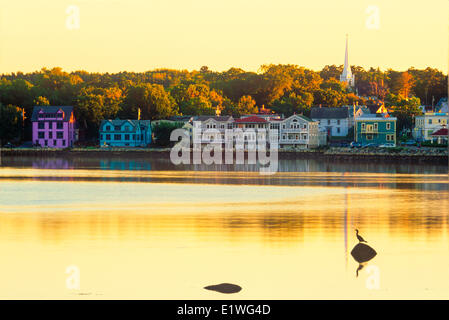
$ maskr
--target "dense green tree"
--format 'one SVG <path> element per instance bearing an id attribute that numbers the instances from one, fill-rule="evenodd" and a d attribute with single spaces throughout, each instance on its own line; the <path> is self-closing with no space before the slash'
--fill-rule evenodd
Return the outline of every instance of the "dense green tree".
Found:
<path id="1" fill-rule="evenodd" d="M 184 123 L 180 122 L 166 122 L 162 121 L 155 125 L 154 125 L 152 129 L 155 140 L 155 144 L 159 146 L 164 147 L 171 145 L 173 142 L 170 141 L 170 136 L 172 131 L 176 129 L 181 128 L 183 127 Z"/>
<path id="2" fill-rule="evenodd" d="M 88 137 L 95 138 L 98 134 L 96 130 L 101 119 L 118 117 L 136 119 L 139 107 L 141 111 L 141 119 L 159 119 L 178 114 L 191 115 L 214 115 L 218 109 L 225 115 L 239 116 L 245 113 L 253 113 L 257 110 L 256 106 L 264 106 L 278 113 L 289 115 L 296 113 L 308 114 L 312 106 L 338 107 L 346 104 L 385 103 L 400 117 L 401 127 L 410 127 L 413 117 L 416 112 L 416 102 L 420 101 L 427 105 L 436 104 L 440 98 L 447 96 L 447 75 L 436 69 L 428 68 L 421 70 L 412 68 L 402 72 L 392 70 L 382 71 L 378 68 L 365 69 L 358 66 L 351 67 L 356 79 L 354 90 L 339 82 L 342 66 L 328 65 L 318 72 L 294 65 L 262 65 L 258 72 L 249 72 L 235 67 L 223 72 L 215 72 L 206 67 L 192 71 L 182 70 L 160 69 L 143 72 L 91 73 L 82 70 L 69 73 L 60 68 L 46 69 L 29 73 L 13 73 L 0 75 L 0 103 L 25 109 L 25 132 L 29 132 L 32 107 L 36 105 L 74 105 L 80 126 L 89 129 Z"/>
<path id="3" fill-rule="evenodd" d="M 399 134 L 402 130 L 407 129 L 411 129 L 413 125 L 414 119 L 417 116 L 422 114 L 420 107 L 420 99 L 416 97 L 409 98 L 405 98 L 401 95 L 387 94 L 385 105 L 393 111 L 390 115 L 397 117 L 397 133 Z"/>
<path id="4" fill-rule="evenodd" d="M 0 145 L 3 145 L 8 142 L 19 139 L 21 135 L 22 123 L 22 110 L 16 106 L 8 105 L 4 105 L 0 103 Z"/>
<path id="5" fill-rule="evenodd" d="M 162 85 L 154 84 L 141 84 L 129 87 L 127 91 L 126 96 L 123 102 L 123 109 L 122 116 L 132 119 L 137 118 L 139 108 L 141 111 L 141 118 L 153 120 L 156 119 L 163 119 L 169 116 L 176 115 L 178 114 L 178 109 L 174 100 Z"/>

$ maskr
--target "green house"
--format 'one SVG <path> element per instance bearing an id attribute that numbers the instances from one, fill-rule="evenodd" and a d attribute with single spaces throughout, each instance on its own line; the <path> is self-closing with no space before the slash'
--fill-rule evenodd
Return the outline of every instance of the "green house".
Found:
<path id="1" fill-rule="evenodd" d="M 381 145 L 384 144 L 392 144 L 396 145 L 396 127 L 397 118 L 393 117 L 386 116 L 382 114 L 368 114 L 359 117 L 355 119 L 355 141 L 361 143 L 362 145 L 371 144 Z"/>

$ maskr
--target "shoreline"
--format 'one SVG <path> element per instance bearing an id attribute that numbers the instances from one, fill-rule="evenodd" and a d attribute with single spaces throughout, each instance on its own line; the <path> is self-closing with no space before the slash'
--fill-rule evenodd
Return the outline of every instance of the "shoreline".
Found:
<path id="1" fill-rule="evenodd" d="M 295 159 L 308 158 L 328 160 L 340 160 L 353 161 L 351 160 L 364 161 L 389 162 L 406 161 L 438 163 L 448 163 L 448 150 L 445 148 L 423 148 L 419 149 L 403 148 L 396 148 L 393 150 L 376 148 L 364 149 L 336 147 L 323 150 L 306 149 L 304 150 L 279 150 L 278 155 L 280 159 Z M 110 157 L 124 157 L 131 156 L 136 157 L 149 156 L 162 157 L 169 156 L 171 148 L 153 148 L 139 149 L 109 148 L 89 148 L 57 149 L 42 149 L 22 148 L 8 149 L 2 148 L 0 151 L 0 156 L 5 157 L 23 156 L 24 157 L 75 157 L 79 156 Z"/>

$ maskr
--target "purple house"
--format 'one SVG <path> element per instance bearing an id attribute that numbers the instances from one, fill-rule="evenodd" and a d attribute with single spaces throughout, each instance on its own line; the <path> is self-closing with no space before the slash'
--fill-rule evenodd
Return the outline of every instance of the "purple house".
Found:
<path id="1" fill-rule="evenodd" d="M 34 108 L 31 120 L 32 122 L 32 128 L 33 144 L 43 146 L 41 147 L 61 148 L 72 147 L 75 141 L 77 141 L 76 132 L 76 122 L 72 106 L 36 106 Z"/>

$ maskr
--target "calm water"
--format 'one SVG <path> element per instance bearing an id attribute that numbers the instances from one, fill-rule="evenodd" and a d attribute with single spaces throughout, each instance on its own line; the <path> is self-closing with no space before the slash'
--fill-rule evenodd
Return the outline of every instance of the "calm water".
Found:
<path id="1" fill-rule="evenodd" d="M 449 190 L 447 166 L 437 165 L 327 162 L 314 160 L 281 160 L 280 172 L 272 176 L 260 176 L 255 166 L 173 166 L 164 158 L 145 159 L 18 158 L 14 159 L 3 157 L 0 169 L 0 298 L 58 298 L 103 299 L 107 298 L 168 299 L 257 299 L 426 298 L 449 299 Z M 378 254 L 355 275 L 359 265 L 349 253 L 357 243 L 355 227 Z M 227 295 L 204 290 L 204 286 L 224 282 L 238 284 L 244 289 L 237 294 Z M 80 290 L 67 289 L 67 267 L 74 265 L 80 270 Z M 379 289 L 369 287 L 374 276 Z"/>

